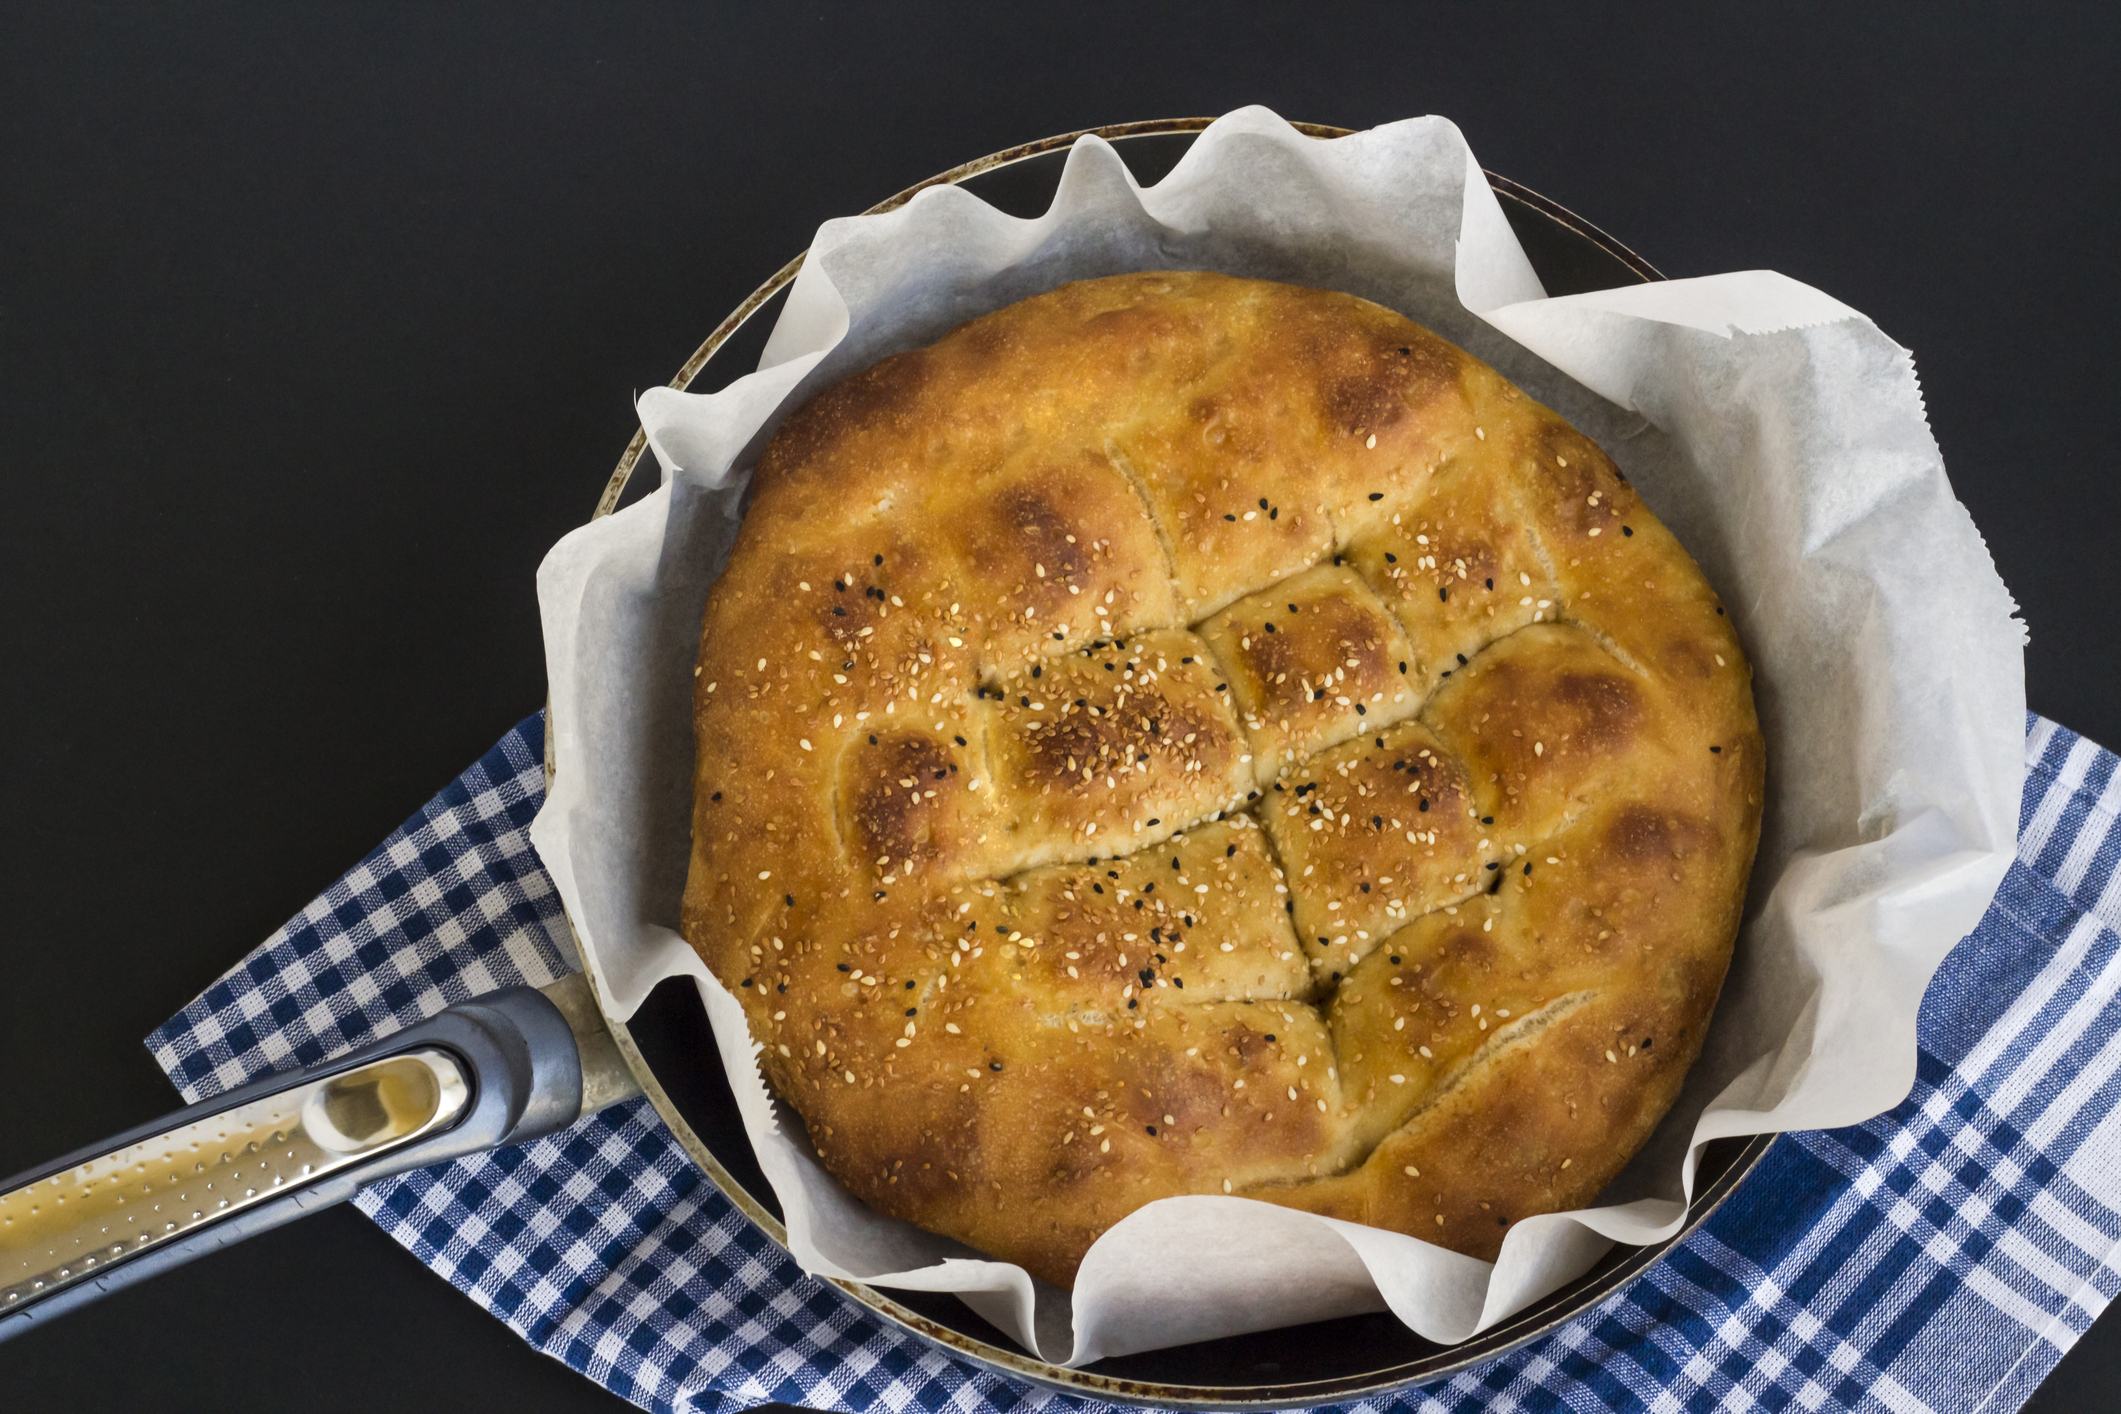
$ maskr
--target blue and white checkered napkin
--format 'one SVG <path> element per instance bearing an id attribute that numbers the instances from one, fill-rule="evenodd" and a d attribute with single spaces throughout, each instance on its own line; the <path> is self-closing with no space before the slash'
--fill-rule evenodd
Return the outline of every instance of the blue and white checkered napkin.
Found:
<path id="1" fill-rule="evenodd" d="M 1948 957 L 1921 1009 L 1919 1075 L 1911 1096 L 1890 1114 L 1851 1129 L 1786 1135 L 1703 1229 L 1632 1284 L 1550 1336 L 1390 1404 L 1420 1411 L 1769 1409 L 2012 1412 L 2121 1288 L 2121 837 L 2121 759 L 2049 721 L 2029 717 L 2019 856 L 1981 926 Z M 636 1099 L 549 1138 L 376 1184 L 354 1201 L 403 1245 L 533 1344 L 623 1396 L 654 1410 L 724 1410 L 775 1400 L 850 1410 L 993 1411 L 1098 1405 L 1006 1380 L 940 1352 L 810 1278 L 712 1188 L 646 1103 Z M 569 966 L 559 900 L 527 840 L 542 794 L 542 719 L 527 719 L 374 852 L 147 1042 L 188 1100 L 379 1038 L 450 1003 L 511 982 L 545 983 Z"/>

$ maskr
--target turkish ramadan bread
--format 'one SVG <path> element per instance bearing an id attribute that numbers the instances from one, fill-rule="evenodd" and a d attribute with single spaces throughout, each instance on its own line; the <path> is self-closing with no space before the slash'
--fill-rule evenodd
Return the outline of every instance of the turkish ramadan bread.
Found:
<path id="1" fill-rule="evenodd" d="M 871 1206 L 1067 1285 L 1098 1235 L 1147 1202 L 1184 1194 L 1233 1194 L 1381 1227 L 1490 1259 L 1512 1221 L 1588 1204 L 1648 1138 L 1697 1055 L 1730 957 L 1759 831 L 1764 759 L 1745 656 L 1713 589 L 1596 445 L 1478 360 L 1394 312 L 1344 294 L 1209 274 L 1161 272 L 1082 281 L 1002 309 L 825 389 L 786 420 L 762 455 L 739 541 L 706 606 L 695 686 L 696 800 L 682 931 L 746 1012 L 766 1079 L 797 1110 L 829 1171 Z"/>

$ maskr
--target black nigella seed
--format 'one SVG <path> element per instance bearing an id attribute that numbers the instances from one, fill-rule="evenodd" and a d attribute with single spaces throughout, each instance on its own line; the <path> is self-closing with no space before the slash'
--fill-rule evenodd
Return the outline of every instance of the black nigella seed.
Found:
<path id="1" fill-rule="evenodd" d="M 1259 509 L 1269 509 L 1269 503 L 1267 498 L 1261 497 L 1258 501 Z"/>
<path id="2" fill-rule="evenodd" d="M 1278 507 L 1270 509 L 1269 514 L 1270 521 L 1278 520 Z"/>
<path id="3" fill-rule="evenodd" d="M 1403 675 L 1407 673 L 1408 669 L 1408 664 L 1404 660 L 1398 663 L 1398 672 Z"/>
<path id="4" fill-rule="evenodd" d="M 1386 556 L 1387 563 L 1397 563 L 1396 554 L 1387 551 Z"/>
<path id="5" fill-rule="evenodd" d="M 1632 527 L 1624 525 L 1622 527 L 1624 536 L 1632 537 L 1633 534 Z"/>
<path id="6" fill-rule="evenodd" d="M 786 905 L 792 908 L 796 902 L 791 894 L 785 894 L 784 898 Z"/>
<path id="7" fill-rule="evenodd" d="M 834 583 L 835 590 L 839 592 L 845 592 L 848 586 L 845 582 L 835 580 Z"/>
<path id="8" fill-rule="evenodd" d="M 777 986 L 776 991 L 779 993 L 785 994 L 787 990 L 787 984 L 784 982 Z"/>
<path id="9" fill-rule="evenodd" d="M 1182 990 L 1184 986 L 1183 979 L 1174 977 L 1172 980 L 1173 986 Z"/>
<path id="10" fill-rule="evenodd" d="M 868 744 L 873 745 L 878 745 L 878 737 L 874 734 L 870 734 L 868 737 Z"/>
<path id="11" fill-rule="evenodd" d="M 1236 846 L 1232 844 L 1226 847 L 1226 857 L 1233 856 L 1236 850 Z M 1173 862 L 1175 866 L 1176 861 Z"/>
<path id="12" fill-rule="evenodd" d="M 833 610 L 834 616 L 844 617 L 846 612 L 843 606 L 834 605 Z"/>
<path id="13" fill-rule="evenodd" d="M 1103 894 L 1104 890 L 1101 884 L 1093 883 L 1094 890 L 1099 894 Z"/>
<path id="14" fill-rule="evenodd" d="M 1419 801 L 1419 810 L 1425 814 L 1430 808 L 1429 802 L 1427 798 L 1421 798 Z"/>
<path id="15" fill-rule="evenodd" d="M 1490 577 L 1485 580 L 1485 587 L 1489 590 L 1494 590 L 1494 581 L 1492 577 Z"/>
<path id="16" fill-rule="evenodd" d="M 1653 1038 L 1646 1037 L 1640 1044 L 1640 1048 L 1646 1050 L 1652 1047 L 1653 1043 Z"/>
<path id="17" fill-rule="evenodd" d="M 1264 1038 L 1267 1043 L 1274 1043 L 1277 1039 L 1275 1035 L 1271 1033 L 1267 1033 Z"/>
<path id="18" fill-rule="evenodd" d="M 1145 1125 L 1146 1133 L 1152 1137 L 1156 1135 L 1157 1131 L 1155 1125 Z"/>
<path id="19" fill-rule="evenodd" d="M 1439 600 L 1443 602 L 1448 602 L 1448 592 L 1447 588 L 1439 588 Z"/>
<path id="20" fill-rule="evenodd" d="M 990 1062 L 989 1069 L 993 1072 L 1000 1072 L 1003 1068 L 999 1061 Z"/>
<path id="21" fill-rule="evenodd" d="M 747 988 L 753 986 L 753 979 L 749 978 L 744 978 L 740 985 Z"/>
<path id="22" fill-rule="evenodd" d="M 1127 1009 L 1132 1010 L 1138 1008 L 1138 1001 L 1130 999 L 1127 1004 Z"/>
<path id="23" fill-rule="evenodd" d="M 1461 653 L 1455 655 L 1458 663 L 1462 666 L 1468 665 L 1468 659 Z"/>
<path id="24" fill-rule="evenodd" d="M 1038 679 L 1042 677 L 1042 665 L 1034 665 L 1032 672 L 1033 679 Z"/>
<path id="25" fill-rule="evenodd" d="M 916 1016 L 917 1012 L 917 1007 L 910 1007 L 905 1010 L 904 1015 L 908 1017 Z"/>
<path id="26" fill-rule="evenodd" d="M 717 802 L 721 801 L 723 797 L 721 791 L 717 791 L 712 794 L 711 799 L 712 801 Z"/>
<path id="27" fill-rule="evenodd" d="M 879 553 L 874 556 L 874 564 L 880 567 L 883 563 L 883 556 Z"/>
<path id="28" fill-rule="evenodd" d="M 1532 871 L 1532 866 L 1530 862 L 1527 862 L 1523 868 L 1523 874 L 1528 877 Z"/>
<path id="29" fill-rule="evenodd" d="M 1366 705 L 1359 703 L 1355 705 L 1355 709 L 1359 715 L 1366 715 Z"/>
<path id="30" fill-rule="evenodd" d="M 1371 886 L 1366 882 L 1360 885 L 1360 892 L 1367 894 L 1371 892 Z M 1373 817 L 1373 821 L 1378 821 L 1381 817 Z"/>
<path id="31" fill-rule="evenodd" d="M 1401 964 L 1402 960 L 1400 956 L 1392 954 L 1389 958 L 1390 963 L 1396 966 Z"/>
<path id="32" fill-rule="evenodd" d="M 965 738 L 960 735 L 954 736 L 955 743 L 962 747 L 968 744 Z"/>
<path id="33" fill-rule="evenodd" d="M 1265 631 L 1271 634 L 1277 632 L 1275 625 L 1270 621 L 1265 624 Z"/>
<path id="34" fill-rule="evenodd" d="M 850 972 L 851 968 L 848 964 L 842 963 L 836 965 L 837 969 L 844 973 Z"/>
<path id="35" fill-rule="evenodd" d="M 1152 818 L 1148 821 L 1148 825 L 1153 826 L 1160 824 L 1160 818 Z"/>
<path id="36" fill-rule="evenodd" d="M 912 990 L 916 985 L 914 981 L 910 979 L 905 983 L 905 990 Z M 908 1014 L 912 1014 L 910 1011 Z"/>
<path id="37" fill-rule="evenodd" d="M 1493 825 L 1494 821 L 1494 817 L 1490 816 L 1481 817 L 1481 823 L 1484 825 Z"/>
<path id="38" fill-rule="evenodd" d="M 1720 754 L 1722 749 L 1719 745 L 1713 745 L 1710 747 L 1711 753 Z"/>
<path id="39" fill-rule="evenodd" d="M 1383 500 L 1383 493 L 1374 492 L 1369 494 L 1369 501 L 1374 502 Z"/>
<path id="40" fill-rule="evenodd" d="M 1719 616 L 1723 616 L 1725 613 L 1724 607 L 1718 606 L 1715 611 Z"/>
<path id="41" fill-rule="evenodd" d="M 1285 911 L 1293 916 L 1293 900 L 1285 901 Z"/>
<path id="42" fill-rule="evenodd" d="M 1226 521 L 1233 522 L 1237 519 L 1234 514 L 1226 514 L 1223 517 Z"/>

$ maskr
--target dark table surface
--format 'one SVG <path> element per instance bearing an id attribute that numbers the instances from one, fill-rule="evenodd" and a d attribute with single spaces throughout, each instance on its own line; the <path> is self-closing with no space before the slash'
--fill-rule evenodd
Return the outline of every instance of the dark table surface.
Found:
<path id="1" fill-rule="evenodd" d="M 667 379 L 724 312 L 834 217 L 974 155 L 1083 125 L 1268 104 L 1289 117 L 1357 127 L 1435 111 L 1457 120 L 1484 163 L 1585 214 L 1674 276 L 1771 266 L 1851 302 L 1915 352 L 1947 465 L 2030 624 L 2029 703 L 2097 739 L 2121 744 L 2112 607 L 2121 596 L 2115 420 L 2121 207 L 2121 11 L 2090 7 L 2000 10 L 1519 6 L 799 7 L 557 5 L 123 7 L 0 6 L 0 951 L 0 1175 L 152 1116 L 173 1099 L 139 1042 L 543 698 L 533 571 L 549 544 L 583 518 L 633 426 L 631 394 Z M 347 1209 L 257 1239 L 0 1347 L 0 1405 L 10 1410 L 619 1409 L 620 1401 L 525 1346 Z M 2035 1409 L 2107 1408 L 2121 1380 L 2121 1327 L 2107 1319 L 2046 1382 Z"/>

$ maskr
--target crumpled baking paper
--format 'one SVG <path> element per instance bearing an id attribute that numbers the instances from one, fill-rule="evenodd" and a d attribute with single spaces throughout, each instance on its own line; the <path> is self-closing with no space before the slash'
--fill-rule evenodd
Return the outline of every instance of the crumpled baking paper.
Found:
<path id="1" fill-rule="evenodd" d="M 532 831 L 607 997 L 627 1013 L 664 977 L 697 978 L 754 1147 L 786 1214 L 789 1248 L 807 1271 L 889 1287 L 953 1291 L 1044 1360 L 1058 1365 L 1387 1307 L 1424 1338 L 1455 1343 L 1535 1302 L 1588 1269 L 1612 1242 L 1654 1243 L 1682 1224 L 1699 1145 L 1722 1136 L 1851 1124 L 1892 1107 L 1912 1085 L 1918 1001 L 1945 952 L 1979 920 L 2012 855 L 2021 777 L 2023 631 L 1975 527 L 1954 497 L 1926 421 L 1911 357 L 1858 312 L 1783 275 L 1755 271 L 1547 299 L 1458 129 L 1434 116 L 1321 142 L 1252 107 L 1210 126 L 1167 179 L 1143 190 L 1105 141 L 1080 139 L 1046 215 L 1018 220 L 949 185 L 927 190 L 897 211 L 824 224 L 755 372 L 709 396 L 656 389 L 638 403 L 664 482 L 641 502 L 563 538 L 537 576 L 550 673 L 556 781 Z M 1403 312 L 1483 357 L 1600 442 L 1718 586 L 1752 658 L 1768 754 L 1768 800 L 1746 923 L 1703 1057 L 1657 1136 L 1593 1209 L 1518 1221 L 1491 1265 L 1403 1236 L 1232 1197 L 1167 1198 L 1133 1214 L 1091 1248 L 1071 1297 L 950 1241 L 873 1214 L 819 1167 L 797 1121 L 760 1082 L 742 1013 L 674 931 L 690 845 L 690 675 L 704 598 L 735 536 L 748 472 L 782 415 L 831 382 L 985 312 L 1076 278 L 1160 268 L 1203 268 L 1349 291 Z"/>

